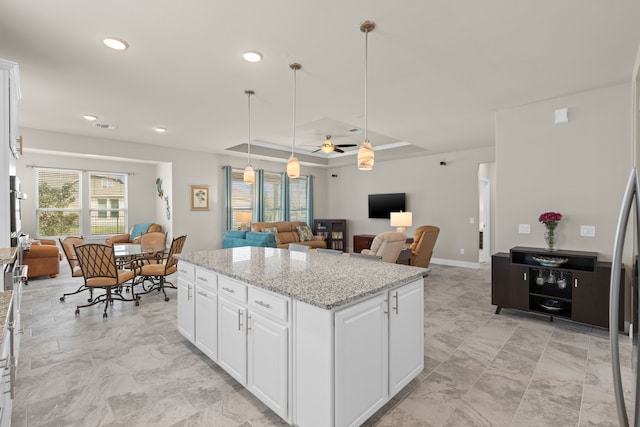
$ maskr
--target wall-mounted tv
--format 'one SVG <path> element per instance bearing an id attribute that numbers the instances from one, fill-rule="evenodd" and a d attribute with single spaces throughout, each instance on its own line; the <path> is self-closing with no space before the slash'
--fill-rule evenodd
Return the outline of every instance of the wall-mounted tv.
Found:
<path id="1" fill-rule="evenodd" d="M 369 218 L 383 218 L 390 219 L 390 212 L 395 212 L 406 211 L 406 193 L 389 193 L 387 194 L 372 194 L 368 195 L 368 210 Z"/>

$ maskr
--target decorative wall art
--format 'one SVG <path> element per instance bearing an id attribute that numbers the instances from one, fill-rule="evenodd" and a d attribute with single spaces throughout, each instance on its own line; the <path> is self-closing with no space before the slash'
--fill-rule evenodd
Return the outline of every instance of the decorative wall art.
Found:
<path id="1" fill-rule="evenodd" d="M 209 203 L 209 185 L 191 185 L 191 210 L 210 210 Z"/>
<path id="2" fill-rule="evenodd" d="M 166 213 L 167 220 L 171 218 L 171 212 L 169 203 L 168 196 L 164 196 L 164 192 L 162 188 L 162 179 L 157 177 L 156 181 L 156 185 L 158 193 L 158 197 L 162 199 L 165 203 Z"/>

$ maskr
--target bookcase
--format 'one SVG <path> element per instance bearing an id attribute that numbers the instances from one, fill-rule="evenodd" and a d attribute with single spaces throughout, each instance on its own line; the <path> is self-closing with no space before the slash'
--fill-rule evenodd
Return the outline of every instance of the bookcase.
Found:
<path id="1" fill-rule="evenodd" d="M 346 245 L 347 231 L 347 223 L 346 219 L 316 219 L 313 223 L 313 231 L 315 235 L 324 237 L 328 249 L 339 250 L 345 252 L 347 249 Z"/>

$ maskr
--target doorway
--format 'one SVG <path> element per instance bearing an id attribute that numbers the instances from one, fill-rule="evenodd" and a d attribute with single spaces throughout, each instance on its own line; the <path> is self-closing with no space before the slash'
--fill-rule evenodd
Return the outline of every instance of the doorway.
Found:
<path id="1" fill-rule="evenodd" d="M 479 262 L 488 264 L 491 259 L 491 233 L 492 192 L 491 190 L 492 182 L 495 182 L 495 162 L 490 163 L 483 163 L 479 164 L 478 173 L 478 198 L 479 202 L 478 221 Z"/>

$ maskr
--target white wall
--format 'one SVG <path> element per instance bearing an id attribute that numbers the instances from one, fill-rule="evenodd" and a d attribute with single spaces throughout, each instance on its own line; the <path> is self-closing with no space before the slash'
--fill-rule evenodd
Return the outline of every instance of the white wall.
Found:
<path id="1" fill-rule="evenodd" d="M 559 235 L 558 248 L 598 252 L 601 260 L 611 260 L 617 217 L 628 175 L 632 166 L 631 123 L 631 84 L 621 84 L 497 112 L 497 136 L 496 145 L 497 175 L 496 250 L 508 252 L 512 246 L 544 247 L 544 226 L 538 222 L 538 216 L 545 211 L 559 211 L 564 216 L 557 229 Z M 569 107 L 569 123 L 554 125 L 554 109 Z M 596 227 L 596 237 L 580 237 L 580 225 L 592 225 Z M 518 224 L 531 224 L 531 234 L 518 234 Z"/>
<path id="2" fill-rule="evenodd" d="M 229 165 L 243 169 L 246 164 L 246 158 L 183 150 L 176 141 L 176 149 L 95 137 L 96 138 L 23 128 L 21 132 L 24 136 L 25 146 L 42 150 L 53 150 L 61 154 L 68 153 L 81 153 L 102 156 L 114 156 L 129 159 L 156 163 L 148 174 L 149 181 L 134 186 L 130 185 L 130 223 L 148 221 L 149 215 L 156 216 L 154 220 L 167 225 L 164 207 L 158 208 L 158 200 L 155 180 L 159 173 L 163 178 L 163 189 L 170 192 L 171 216 L 170 224 L 173 237 L 184 234 L 188 235 L 184 251 L 206 250 L 220 248 L 223 231 L 221 193 L 222 165 Z M 300 173 L 314 175 L 315 196 L 314 201 L 316 212 L 322 215 L 326 213 L 326 196 L 325 169 L 307 167 L 303 165 Z M 190 211 L 190 185 L 209 185 L 211 192 L 210 211 Z M 284 171 L 287 164 L 253 159 L 252 163 L 255 169 L 261 168 L 270 171 Z M 131 200 L 142 197 L 143 205 L 131 209 Z M 67 161 L 78 167 L 78 157 L 69 157 Z M 171 165 L 171 179 L 167 179 L 166 163 Z M 21 157 L 21 165 L 28 163 Z M 27 216 L 35 213 L 26 212 Z"/>
<path id="3" fill-rule="evenodd" d="M 416 227 L 423 225 L 437 225 L 441 230 L 434 251 L 433 258 L 457 262 L 478 264 L 478 167 L 480 163 L 493 162 L 495 158 L 494 147 L 406 159 L 376 162 L 373 171 L 359 171 L 355 163 L 351 166 L 333 168 L 328 171 L 329 218 L 348 218 L 349 236 L 348 244 L 351 251 L 353 234 L 373 234 L 394 230 L 386 219 L 368 219 L 368 194 L 405 192 L 407 196 L 407 211 L 413 212 L 413 226 L 407 229 L 407 235 L 412 236 Z M 438 164 L 446 158 L 446 167 Z M 474 224 L 470 224 L 470 218 L 474 218 Z M 464 255 L 459 252 L 464 249 Z"/>

